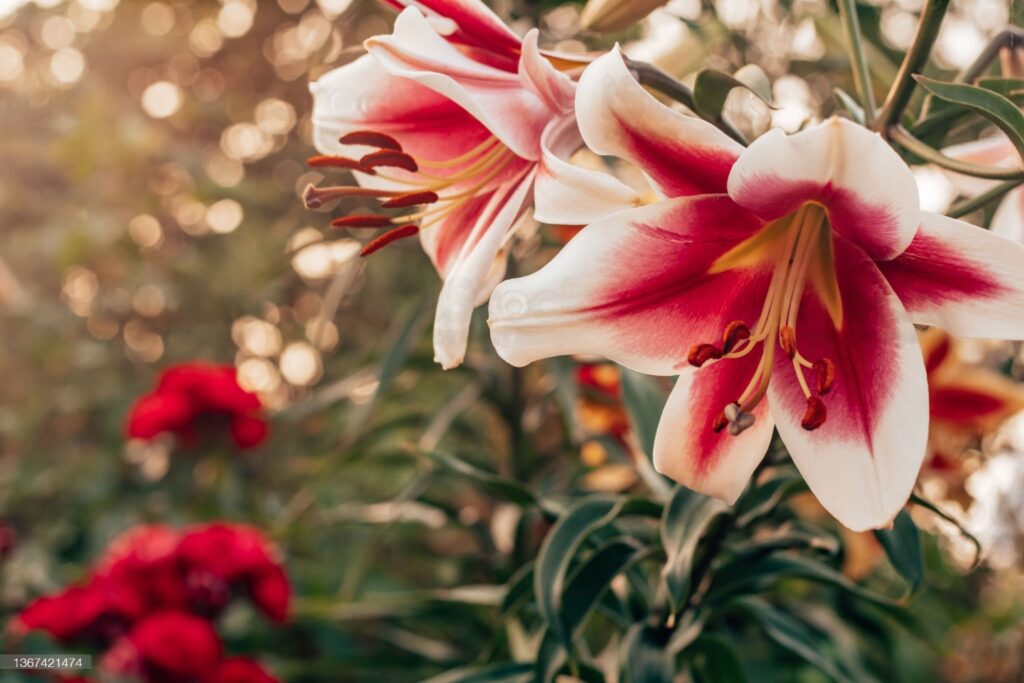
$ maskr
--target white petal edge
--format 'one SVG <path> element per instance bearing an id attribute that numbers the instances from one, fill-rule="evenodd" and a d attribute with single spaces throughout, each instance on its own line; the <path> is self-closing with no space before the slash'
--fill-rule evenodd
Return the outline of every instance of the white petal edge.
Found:
<path id="1" fill-rule="evenodd" d="M 777 429 L 794 462 L 816 497 L 831 515 L 853 531 L 886 528 L 904 506 L 912 491 L 925 456 L 929 425 L 927 379 L 916 331 L 898 298 L 891 291 L 884 299 L 896 317 L 898 337 L 891 348 L 878 351 L 893 355 L 892 362 L 898 363 L 897 382 L 890 392 L 887 408 L 873 435 L 874 450 L 871 454 L 856 440 L 823 442 L 808 438 L 809 433 L 799 423 L 799 417 L 776 407 L 773 385 L 769 385 L 768 398 Z"/>
<path id="2" fill-rule="evenodd" d="M 510 192 L 497 191 L 492 202 L 482 213 L 461 252 L 453 262 L 443 284 L 436 309 L 433 336 L 435 359 L 445 369 L 451 369 L 461 364 L 464 360 L 473 311 L 492 291 L 485 288 L 497 286 L 495 260 L 501 257 L 501 250 L 508 238 L 508 233 L 522 214 L 531 192 L 535 171 L 530 170 L 521 177 Z M 492 204 L 503 200 L 500 206 Z"/>
<path id="3" fill-rule="evenodd" d="M 640 194 L 611 174 L 583 168 L 567 161 L 583 144 L 574 116 L 570 115 L 554 121 L 546 128 L 541 140 L 542 158 L 538 169 L 535 193 L 535 219 L 553 225 L 584 225 L 621 210 L 638 207 L 644 202 Z"/>

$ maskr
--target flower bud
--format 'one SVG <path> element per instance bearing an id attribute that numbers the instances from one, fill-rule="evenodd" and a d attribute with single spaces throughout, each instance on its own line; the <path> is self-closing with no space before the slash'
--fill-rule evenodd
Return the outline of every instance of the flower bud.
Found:
<path id="1" fill-rule="evenodd" d="M 588 0 L 581 16 L 581 24 L 586 29 L 599 32 L 609 32 L 625 29 L 642 20 L 655 9 L 667 4 L 667 0 Z"/>

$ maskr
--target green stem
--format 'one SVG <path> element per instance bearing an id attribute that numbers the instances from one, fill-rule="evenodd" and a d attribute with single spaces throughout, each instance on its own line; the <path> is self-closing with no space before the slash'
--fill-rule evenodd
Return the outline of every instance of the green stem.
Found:
<path id="1" fill-rule="evenodd" d="M 860 97 L 861 103 L 865 113 L 865 120 L 873 120 L 876 108 L 868 62 L 863 47 L 863 40 L 856 8 L 856 0 L 838 0 L 840 15 L 847 39 L 854 83 Z"/>
<path id="2" fill-rule="evenodd" d="M 961 161 L 951 158 L 934 149 L 915 137 L 911 133 L 901 126 L 892 126 L 887 131 L 890 138 L 904 148 L 922 159 L 952 171 L 976 177 L 997 180 L 1024 180 L 1024 168 L 1000 168 L 975 164 Z"/>
<path id="3" fill-rule="evenodd" d="M 890 89 L 881 111 L 875 119 L 872 128 L 884 134 L 894 124 L 898 122 L 903 112 L 909 103 L 915 87 L 913 76 L 922 72 L 937 36 L 950 0 L 926 0 L 914 39 L 905 56 L 895 80 Z"/>
<path id="4" fill-rule="evenodd" d="M 985 206 L 990 202 L 1001 197 L 1024 183 L 1024 178 L 1013 180 L 1005 181 L 983 193 L 954 205 L 946 213 L 946 215 L 953 218 L 959 218 Z"/>
<path id="5" fill-rule="evenodd" d="M 1002 49 L 1008 47 L 1012 47 L 1016 44 L 1024 43 L 1024 30 L 1011 26 L 1000 31 L 986 46 L 974 61 L 956 77 L 955 82 L 962 83 L 971 83 L 985 72 L 993 61 L 997 59 Z"/>
<path id="6" fill-rule="evenodd" d="M 1017 44 L 1024 43 L 1024 30 L 1011 26 L 1002 30 L 992 38 L 971 64 L 958 73 L 953 82 L 971 84 L 984 73 L 999 56 L 1002 50 L 1007 47 L 1012 48 Z M 924 103 L 915 129 L 921 124 L 930 111 L 933 98 L 927 97 Z M 1010 76 L 1004 72 L 1003 76 Z"/>

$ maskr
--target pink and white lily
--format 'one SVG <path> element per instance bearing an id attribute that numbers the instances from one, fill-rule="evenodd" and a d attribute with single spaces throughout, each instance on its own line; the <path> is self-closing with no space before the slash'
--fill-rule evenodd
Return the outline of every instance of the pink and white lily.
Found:
<path id="1" fill-rule="evenodd" d="M 479 0 L 390 1 L 390 5 L 407 6 L 396 19 L 393 34 L 369 38 L 365 44 L 368 54 L 330 73 L 312 85 L 314 143 L 323 156 L 310 159 L 312 166 L 353 170 L 358 186 L 308 187 L 304 198 L 311 208 L 344 196 L 376 197 L 391 214 L 349 215 L 335 219 L 333 226 L 349 228 L 392 228 L 363 248 L 365 255 L 399 238 L 419 234 L 422 245 L 444 281 L 436 313 L 434 336 L 435 357 L 447 369 L 462 363 L 473 309 L 486 300 L 505 272 L 507 242 L 534 199 L 538 220 L 561 220 L 562 195 L 559 177 L 564 149 L 581 145 L 573 120 L 574 82 L 553 65 L 570 66 L 562 59 L 547 56 L 538 49 L 536 29 L 521 40 Z M 593 181 L 620 194 L 624 191 L 608 178 Z"/>
<path id="2" fill-rule="evenodd" d="M 1012 142 L 1004 134 L 1000 133 L 994 136 L 956 145 L 943 149 L 945 155 L 958 160 L 988 166 L 1010 168 L 1021 164 L 1021 158 Z M 1024 185 L 1009 191 L 1000 202 L 992 219 L 990 227 L 993 232 L 1014 241 L 1024 243 Z M 982 179 L 955 173 L 946 173 L 954 185 L 962 194 L 970 195 L 980 194 L 997 185 L 998 181 Z"/>
<path id="3" fill-rule="evenodd" d="M 772 130 L 745 149 L 709 124 L 666 108 L 636 83 L 616 50 L 598 59 L 583 73 L 576 96 L 578 123 L 585 142 L 597 153 L 617 155 L 640 166 L 667 199 L 591 222 L 538 273 L 501 284 L 491 298 L 490 319 L 493 342 L 500 355 L 515 366 L 563 353 L 601 355 L 643 373 L 679 376 L 662 416 L 653 453 L 656 469 L 687 486 L 732 502 L 738 497 L 769 446 L 775 427 L 818 500 L 842 523 L 855 530 L 887 526 L 908 499 L 924 457 L 928 433 L 928 386 L 914 323 L 941 326 L 960 336 L 1024 338 L 1024 249 L 975 226 L 920 210 L 912 172 L 882 138 L 851 122 L 834 118 L 790 136 Z"/>

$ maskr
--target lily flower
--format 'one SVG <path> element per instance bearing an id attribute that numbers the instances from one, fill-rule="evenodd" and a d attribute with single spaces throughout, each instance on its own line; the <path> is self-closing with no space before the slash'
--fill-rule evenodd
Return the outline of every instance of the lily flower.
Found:
<path id="1" fill-rule="evenodd" d="M 957 472 L 961 470 L 959 455 L 973 442 L 996 430 L 1008 419 L 1024 409 L 1024 386 L 995 370 L 963 361 L 957 351 L 959 342 L 939 328 L 930 328 L 919 335 L 928 378 L 931 422 L 929 442 L 930 460 L 927 467 L 934 473 Z"/>
<path id="2" fill-rule="evenodd" d="M 958 160 L 983 165 L 1010 168 L 1021 164 L 1021 156 L 1006 134 L 998 131 L 995 135 L 970 142 L 954 145 L 941 150 L 945 155 Z M 1024 187 L 1018 187 L 1006 193 L 993 215 L 990 227 L 993 232 L 1014 241 L 1024 243 Z M 998 181 L 983 179 L 947 171 L 947 176 L 957 190 L 964 195 L 979 195 L 997 185 Z M 1024 50 L 1012 46 L 1003 49 L 1000 53 L 1002 72 L 1007 78 L 1020 79 L 1024 76 Z"/>
<path id="3" fill-rule="evenodd" d="M 537 220 L 559 222 L 565 202 L 560 173 L 569 172 L 575 181 L 591 175 L 561 159 L 582 143 L 573 123 L 574 83 L 565 72 L 582 64 L 538 50 L 536 29 L 521 39 L 479 0 L 424 0 L 414 3 L 393 1 L 389 4 L 408 5 L 397 18 L 391 35 L 375 36 L 364 42 L 368 55 L 329 73 L 312 85 L 314 141 L 322 155 L 308 161 L 314 167 L 353 170 L 357 186 L 307 187 L 304 199 L 312 209 L 334 199 L 352 196 L 377 198 L 388 214 L 343 215 L 332 223 L 339 228 L 391 228 L 364 247 L 364 256 L 398 239 L 416 235 L 444 281 L 436 313 L 434 337 L 435 358 L 447 369 L 462 363 L 473 308 L 485 302 L 505 272 L 507 242 L 534 199 Z M 632 199 L 632 192 L 612 178 L 600 176 L 590 182 L 596 196 Z"/>
<path id="4" fill-rule="evenodd" d="M 648 206 L 622 211 L 589 224 L 538 273 L 500 284 L 490 304 L 492 339 L 499 354 L 514 366 L 561 354 L 600 355 L 643 373 L 679 376 L 661 418 L 653 454 L 656 469 L 683 484 L 733 503 L 767 451 L 775 426 L 812 491 L 831 514 L 853 530 L 886 527 L 908 499 L 926 453 L 929 388 L 913 322 L 941 326 L 960 336 L 1024 338 L 1024 248 L 967 223 L 921 211 L 912 172 L 881 137 L 851 122 L 834 118 L 790 136 L 774 129 L 744 149 L 713 126 L 664 107 L 633 79 L 617 50 L 589 65 L 579 84 L 575 109 L 583 139 L 596 153 L 617 155 L 640 166 L 667 198 Z"/>

